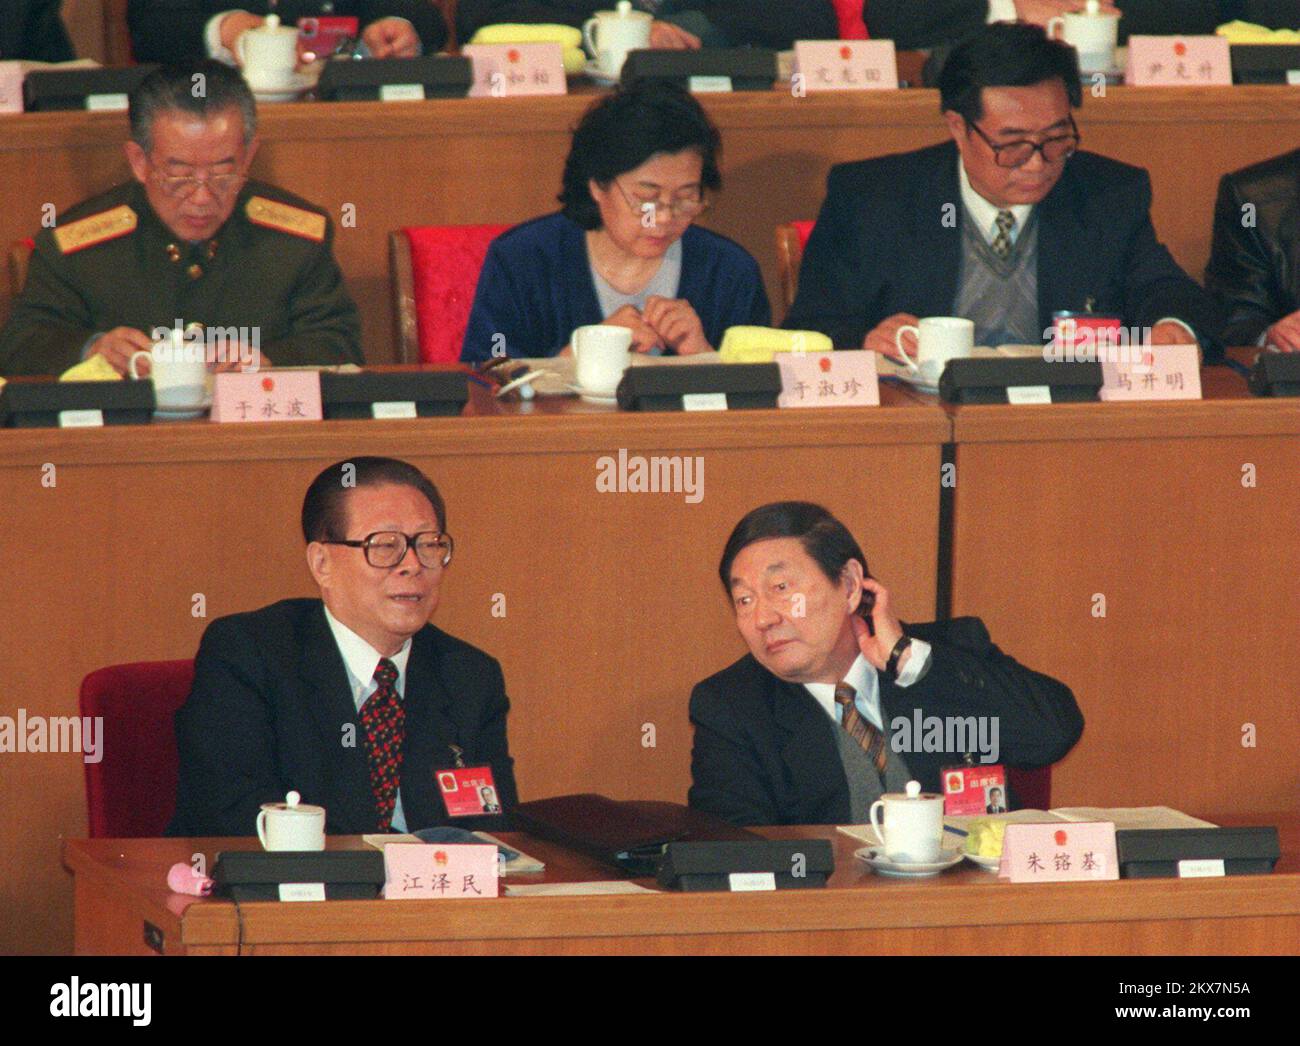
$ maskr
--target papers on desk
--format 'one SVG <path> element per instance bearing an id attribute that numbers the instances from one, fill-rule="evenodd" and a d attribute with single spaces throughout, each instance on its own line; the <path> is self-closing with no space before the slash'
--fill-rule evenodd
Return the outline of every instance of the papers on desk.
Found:
<path id="1" fill-rule="evenodd" d="M 1211 823 L 1164 806 L 1129 808 L 1098 808 L 1084 807 L 1056 808 L 1050 811 L 1034 810 L 1019 810 L 1004 815 L 948 816 L 944 818 L 945 827 L 955 834 L 966 834 L 973 820 L 994 820 L 1009 823 L 1053 823 L 1112 822 L 1117 829 L 1173 829 L 1218 827 Z M 879 842 L 870 825 L 849 825 L 836 828 L 840 832 L 869 845 L 878 846 Z"/>
<path id="2" fill-rule="evenodd" d="M 551 883 L 520 885 L 507 885 L 504 890 L 505 896 L 576 896 L 599 895 L 638 894 L 660 892 L 624 880 L 570 883 Z"/>

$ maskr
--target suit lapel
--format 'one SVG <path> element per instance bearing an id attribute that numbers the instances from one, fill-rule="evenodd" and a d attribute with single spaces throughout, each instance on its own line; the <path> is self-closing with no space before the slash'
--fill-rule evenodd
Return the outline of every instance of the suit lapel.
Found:
<path id="1" fill-rule="evenodd" d="M 1071 174 L 1072 169 L 1069 162 L 1058 183 L 1038 207 L 1038 243 L 1037 288 L 1040 328 L 1047 331 L 1053 324 L 1052 313 L 1059 310 L 1084 311 L 1089 295 L 1099 295 L 1101 288 L 1089 288 L 1079 283 L 1080 264 L 1070 253 L 1087 241 L 1087 231 L 1083 218 L 1079 184 Z"/>
<path id="2" fill-rule="evenodd" d="M 782 735 L 778 743 L 792 793 L 800 810 L 817 815 L 817 819 L 846 823 L 849 817 L 849 801 L 848 784 L 826 713 L 813 696 L 800 684 L 789 683 L 769 674 L 770 695 L 775 725 Z"/>
<path id="3" fill-rule="evenodd" d="M 452 694 L 458 689 L 455 680 L 447 678 L 449 660 L 440 656 L 435 629 L 426 626 L 413 637 L 411 653 L 408 661 L 403 699 L 406 713 L 402 774 L 402 801 L 408 827 L 445 822 L 445 807 L 436 786 L 434 773 L 436 769 L 454 765 L 451 747 L 461 735 L 454 718 L 455 706 Z"/>
<path id="4" fill-rule="evenodd" d="M 916 314 L 923 317 L 950 315 L 956 300 L 960 265 L 962 225 L 965 220 L 957 171 L 958 155 L 954 142 L 937 150 L 937 162 L 926 163 L 921 169 L 923 180 L 917 196 L 918 206 L 913 209 L 911 235 L 915 245 L 917 270 L 912 284 L 920 289 Z M 947 221 L 949 204 L 955 208 L 954 221 Z"/>
<path id="5" fill-rule="evenodd" d="M 326 621 L 322 604 L 311 614 L 303 647 L 299 669 L 303 685 L 302 698 L 320 736 L 319 742 L 325 755 L 323 762 L 327 775 L 328 799 L 324 801 L 330 823 L 377 825 L 378 815 L 371 795 L 368 765 L 351 686 L 341 654 Z M 347 745 L 349 724 L 352 744 Z"/>

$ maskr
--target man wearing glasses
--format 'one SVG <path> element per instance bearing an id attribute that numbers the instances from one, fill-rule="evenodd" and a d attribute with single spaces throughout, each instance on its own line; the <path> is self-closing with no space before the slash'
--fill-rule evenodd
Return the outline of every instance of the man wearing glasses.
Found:
<path id="1" fill-rule="evenodd" d="M 58 374 L 88 357 L 100 355 L 119 373 L 125 373 L 132 353 L 150 349 L 156 330 L 181 327 L 189 333 L 235 330 L 256 344 L 224 345 L 204 336 L 205 351 L 212 366 L 362 362 L 358 314 L 332 254 L 332 224 L 321 210 L 282 190 L 246 179 L 257 145 L 255 99 L 238 73 L 213 60 L 198 60 L 156 70 L 130 97 L 131 138 L 124 147 L 134 179 L 57 216 L 57 223 L 36 235 L 27 282 L 0 337 L 0 374 Z"/>
<path id="2" fill-rule="evenodd" d="M 837 166 L 830 173 L 827 195 L 802 260 L 798 294 L 785 325 L 825 331 L 838 347 L 861 347 L 894 356 L 897 330 L 926 316 L 960 316 L 974 321 L 976 344 L 1042 344 L 1052 336 L 1053 314 L 1064 310 L 1119 316 L 1125 327 L 1149 328 L 1154 345 L 1199 341 L 1208 359 L 1217 356 L 1220 313 L 1212 299 L 1180 269 L 1157 238 L 1150 219 L 1151 187 L 1146 171 L 1078 150 L 1080 136 L 1070 109 L 1082 103 L 1076 52 L 1030 24 L 991 24 L 953 50 L 940 75 L 941 106 L 952 142 L 908 153 Z"/>
<path id="3" fill-rule="evenodd" d="M 196 658 L 194 687 L 176 718 L 180 771 L 176 813 L 168 832 L 175 835 L 252 835 L 259 807 L 296 789 L 304 802 L 324 806 L 331 835 L 415 830 L 452 823 L 470 829 L 498 826 L 518 800 L 505 728 L 509 707 L 501 667 L 494 658 L 431 625 L 454 552 L 442 497 L 424 473 L 406 462 L 378 456 L 338 462 L 318 474 L 306 493 L 301 511 L 307 562 L 322 598 L 284 600 L 262 609 L 214 620 L 206 631 Z M 492 789 L 494 804 L 483 802 L 483 789 Z"/>

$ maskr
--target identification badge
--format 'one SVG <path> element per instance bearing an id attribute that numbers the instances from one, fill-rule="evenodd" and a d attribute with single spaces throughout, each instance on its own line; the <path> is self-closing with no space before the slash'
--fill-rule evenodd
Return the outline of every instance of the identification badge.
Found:
<path id="1" fill-rule="evenodd" d="M 502 811 L 490 766 L 441 769 L 434 772 L 449 815 L 453 817 L 499 815 Z"/>
<path id="2" fill-rule="evenodd" d="M 1008 808 L 1004 767 L 1000 765 L 979 765 L 943 768 L 942 773 L 944 796 L 944 814 L 950 816 L 1001 814 L 1006 813 Z"/>

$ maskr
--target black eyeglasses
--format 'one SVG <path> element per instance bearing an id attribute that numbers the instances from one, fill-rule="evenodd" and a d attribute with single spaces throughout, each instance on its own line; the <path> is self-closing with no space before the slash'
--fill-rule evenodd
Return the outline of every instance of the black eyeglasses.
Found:
<path id="1" fill-rule="evenodd" d="M 408 548 L 414 548 L 418 562 L 427 569 L 441 569 L 451 562 L 453 551 L 453 538 L 448 534 L 439 534 L 435 532 L 424 532 L 414 535 L 408 535 L 398 532 L 382 531 L 373 533 L 361 540 L 325 540 L 320 543 L 362 548 L 368 565 L 379 568 L 392 568 L 404 561 Z"/>
<path id="2" fill-rule="evenodd" d="M 1069 116 L 1071 133 L 1047 138 L 1038 143 L 1025 139 L 999 144 L 994 142 L 975 122 L 968 122 L 968 126 L 978 134 L 994 152 L 996 165 L 1005 168 L 1017 168 L 1029 162 L 1035 152 L 1040 152 L 1045 163 L 1053 164 L 1065 161 L 1077 150 L 1081 138 L 1072 116 Z"/>

